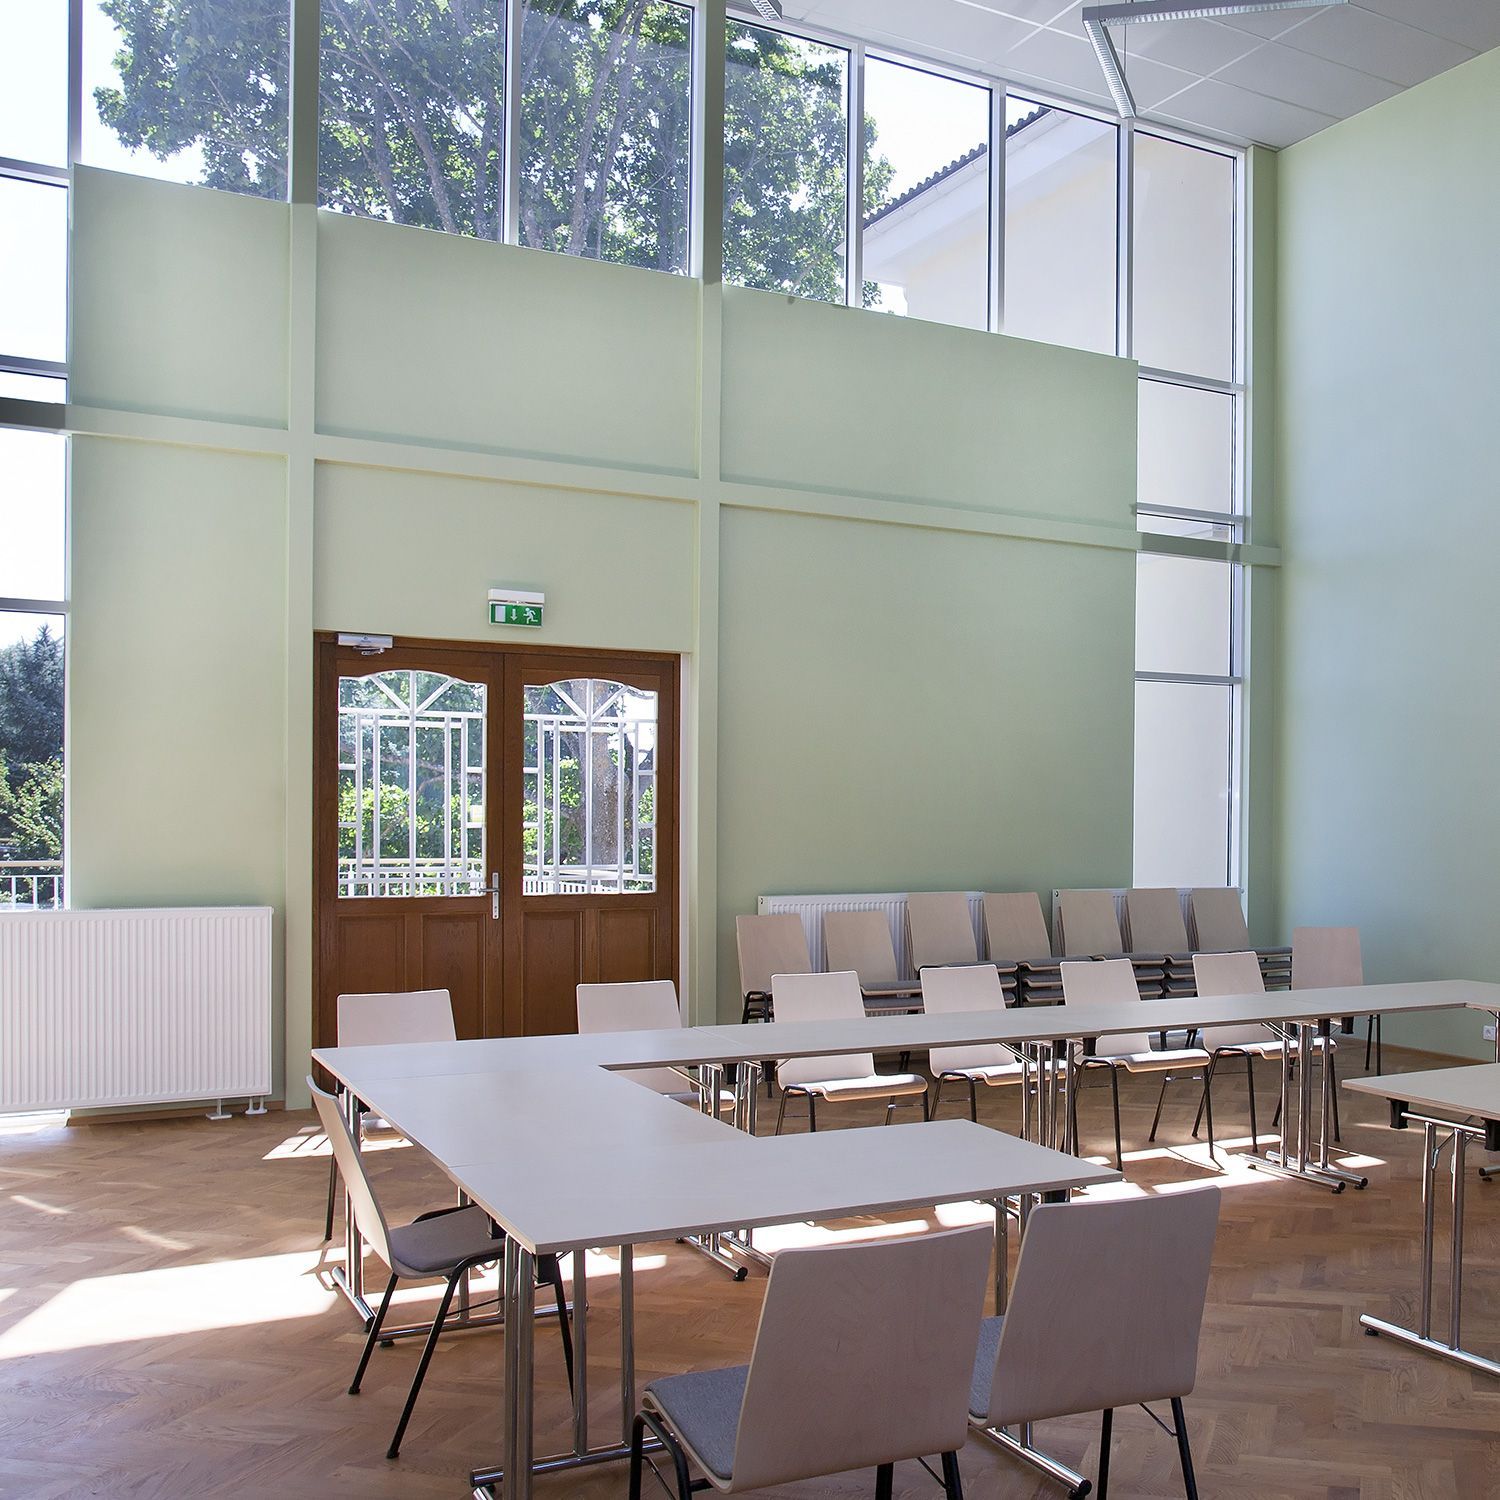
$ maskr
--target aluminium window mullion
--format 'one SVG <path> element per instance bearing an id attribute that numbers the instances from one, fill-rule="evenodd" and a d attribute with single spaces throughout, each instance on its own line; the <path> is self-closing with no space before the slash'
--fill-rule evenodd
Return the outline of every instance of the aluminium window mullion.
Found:
<path id="1" fill-rule="evenodd" d="M 1122 118 L 1119 122 L 1116 144 L 1117 204 L 1116 210 L 1117 304 L 1116 352 L 1119 357 L 1132 358 L 1134 345 L 1134 301 L 1133 297 L 1134 253 L 1134 121 Z"/>
<path id="2" fill-rule="evenodd" d="M 846 85 L 846 286 L 845 297 L 846 305 L 860 308 L 863 304 L 863 242 L 865 59 L 863 44 L 856 42 L 847 50 Z"/>
<path id="3" fill-rule="evenodd" d="M 501 240 L 508 244 L 520 244 L 520 117 L 521 41 L 525 0 L 504 0 L 504 41 L 502 103 L 502 139 L 503 147 Z"/>
<path id="4" fill-rule="evenodd" d="M 989 137 L 989 248 L 988 252 L 989 302 L 987 328 L 992 333 L 1004 332 L 1005 306 L 1005 264 L 1006 194 L 1008 89 L 1002 82 L 990 86 Z"/>

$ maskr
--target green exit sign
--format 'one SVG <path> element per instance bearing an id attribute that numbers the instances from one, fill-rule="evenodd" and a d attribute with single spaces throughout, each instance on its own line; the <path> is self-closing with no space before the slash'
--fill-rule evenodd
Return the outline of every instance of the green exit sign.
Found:
<path id="1" fill-rule="evenodd" d="M 490 606 L 490 619 L 492 624 L 499 625 L 539 628 L 543 625 L 543 604 L 527 604 L 491 601 Z"/>

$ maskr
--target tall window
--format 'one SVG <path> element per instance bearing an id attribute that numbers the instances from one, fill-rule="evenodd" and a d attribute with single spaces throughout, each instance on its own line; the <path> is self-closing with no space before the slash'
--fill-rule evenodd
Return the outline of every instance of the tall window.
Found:
<path id="1" fill-rule="evenodd" d="M 1243 538 L 1241 414 L 1244 393 L 1238 371 L 1237 158 L 1136 130 L 1133 142 L 1133 351 L 1141 363 L 1138 453 L 1138 525 L 1149 535 L 1138 563 L 1134 879 L 1144 885 L 1237 885 L 1240 877 L 1238 845 L 1245 569 L 1227 557 L 1225 545 Z"/>
<path id="2" fill-rule="evenodd" d="M 988 89 L 873 56 L 864 67 L 864 194 L 868 207 L 863 216 L 863 303 L 865 307 L 978 329 L 989 326 L 991 235 L 989 142 L 991 95 Z"/>
<path id="3" fill-rule="evenodd" d="M 1005 333 L 1112 354 L 1117 340 L 1117 126 L 1011 94 L 1007 99 L 1005 182 Z"/>
<path id="4" fill-rule="evenodd" d="M 63 785 L 66 439 L 57 432 L 0 425 L 0 910 L 63 904 Z M 0 419 L 30 420 L 12 401 L 61 404 L 66 398 L 67 7 L 52 0 L 24 0 L 0 50 L 0 392 Z"/>
<path id="5" fill-rule="evenodd" d="M 724 205 L 724 278 L 738 284 L 842 303 L 846 295 L 848 139 L 848 51 L 763 27 L 732 21 L 726 27 Z"/>
<path id="6" fill-rule="evenodd" d="M 83 73 L 80 160 L 92 165 L 273 198 L 286 197 L 289 129 L 289 0 L 83 0 L 81 50 Z M 411 7 L 402 0 L 390 0 L 382 6 L 394 20 Z M 325 11 L 334 11 L 343 0 L 326 0 Z"/>

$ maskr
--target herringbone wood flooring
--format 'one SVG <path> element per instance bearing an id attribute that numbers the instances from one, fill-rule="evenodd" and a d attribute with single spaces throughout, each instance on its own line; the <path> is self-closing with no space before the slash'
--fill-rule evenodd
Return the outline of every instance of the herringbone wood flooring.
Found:
<path id="1" fill-rule="evenodd" d="M 501 1334 L 462 1334 L 441 1345 L 399 1463 L 382 1456 L 418 1352 L 412 1343 L 377 1351 L 361 1397 L 343 1394 L 361 1341 L 349 1310 L 323 1290 L 318 1242 L 327 1158 L 309 1116 L 274 1114 L 264 1119 L 103 1125 L 0 1133 L 0 1496 L 50 1497 L 459 1497 L 471 1464 L 498 1459 Z M 1344 1096 L 1345 1150 L 1372 1158 L 1370 1189 L 1338 1195 L 1234 1168 L 1216 1174 L 1188 1137 L 1191 1089 L 1169 1105 L 1158 1151 L 1144 1142 L 1156 1086 L 1143 1078 L 1124 1085 L 1130 1191 L 1217 1179 L 1227 1184 L 1196 1392 L 1187 1405 L 1202 1495 L 1227 1500 L 1278 1497 L 1377 1500 L 1500 1496 L 1500 1384 L 1360 1334 L 1356 1318 L 1365 1309 L 1409 1319 L 1416 1290 L 1418 1136 L 1384 1129 L 1383 1107 Z M 637 1286 L 640 1377 L 747 1357 L 764 1281 L 737 1284 L 688 1249 L 672 1244 L 641 1250 Z M 1500 1183 L 1470 1190 L 1467 1343 L 1500 1352 Z M 1117 1497 L 1180 1495 L 1173 1444 L 1138 1411 L 1117 1418 L 1112 1480 Z M 590 1340 L 595 1435 L 618 1430 L 616 1287 L 605 1255 L 592 1270 Z M 378 1180 L 394 1215 L 443 1203 L 447 1186 L 418 1152 L 397 1145 L 377 1155 Z M 976 1499 L 1060 1495 L 974 1441 L 961 1456 L 967 1494 Z M 566 1387 L 551 1325 L 538 1327 L 538 1452 L 566 1445 Z M 623 1465 L 539 1480 L 538 1496 L 602 1500 L 626 1494 Z M 1060 1457 L 1094 1472 L 1098 1428 L 1083 1419 L 1042 1424 L 1040 1439 Z M 874 1481 L 869 1473 L 775 1491 L 778 1496 L 869 1496 Z M 1099 1088 L 1083 1096 L 1085 1147 L 1106 1149 L 1107 1094 Z M 1014 1129 L 1016 1092 L 1001 1088 L 982 1101 L 986 1122 Z M 914 1463 L 898 1468 L 897 1493 L 924 1499 L 938 1490 Z M 1226 1085 L 1217 1114 L 1226 1133 L 1243 1119 L 1243 1085 Z M 869 1109 L 828 1110 L 829 1123 L 874 1123 Z M 857 1233 L 875 1225 L 832 1224 L 822 1231 Z M 1266 1074 L 1262 1119 L 1270 1118 L 1272 1079 Z M 1387 1068 L 1425 1061 L 1389 1053 Z"/>

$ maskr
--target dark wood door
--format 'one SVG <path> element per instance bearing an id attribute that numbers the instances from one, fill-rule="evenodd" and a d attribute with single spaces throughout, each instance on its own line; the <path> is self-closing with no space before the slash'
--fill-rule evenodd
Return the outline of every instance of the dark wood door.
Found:
<path id="1" fill-rule="evenodd" d="M 515 778 L 506 783 L 502 846 L 521 855 L 503 862 L 501 873 L 507 1034 L 567 1032 L 575 1028 L 575 988 L 578 983 L 677 977 L 677 800 L 678 671 L 675 659 L 519 653 L 508 656 L 504 697 L 505 757 Z"/>
<path id="2" fill-rule="evenodd" d="M 314 767 L 315 1045 L 334 1043 L 338 994 L 442 987 L 450 991 L 459 1036 L 512 1035 L 573 1029 L 575 985 L 581 980 L 676 977 L 677 669 L 675 659 L 574 652 L 531 653 L 408 641 L 368 657 L 321 636 L 317 645 Z"/>

